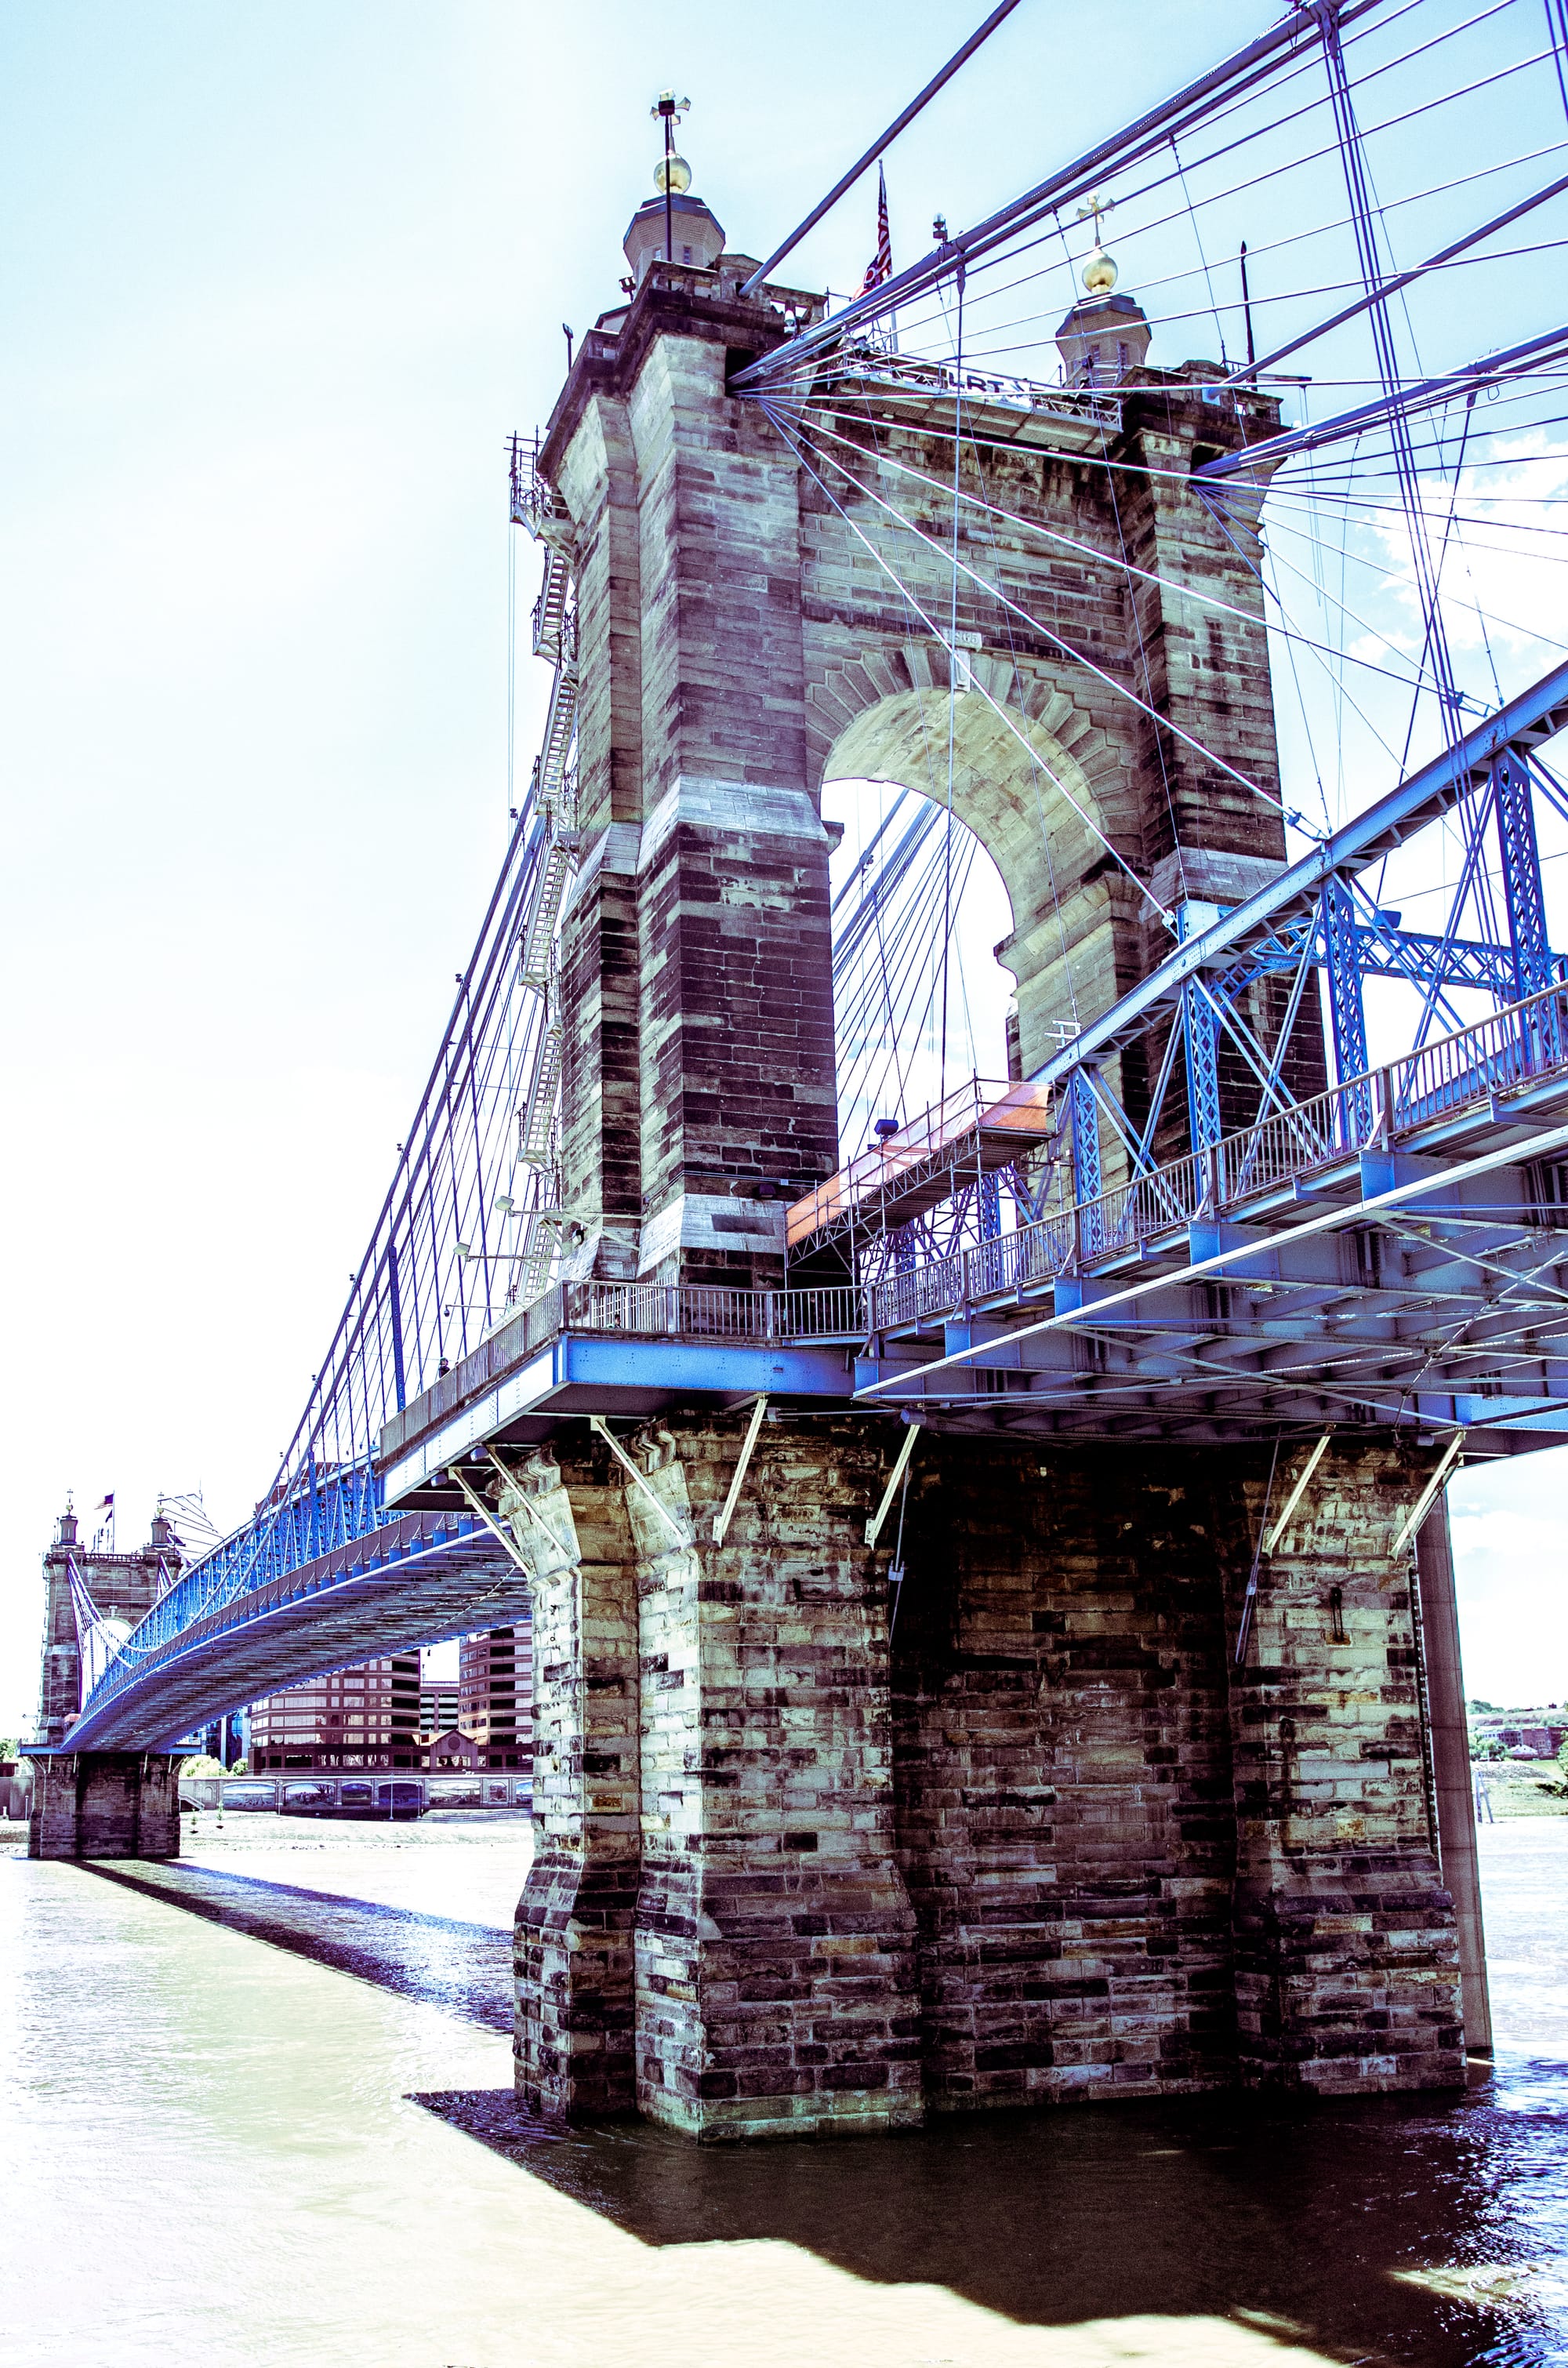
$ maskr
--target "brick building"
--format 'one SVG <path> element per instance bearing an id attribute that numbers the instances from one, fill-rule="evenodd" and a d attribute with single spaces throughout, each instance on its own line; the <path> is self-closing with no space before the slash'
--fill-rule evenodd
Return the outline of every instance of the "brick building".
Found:
<path id="1" fill-rule="evenodd" d="M 528 1769 L 532 1761 L 532 1635 L 531 1620 L 463 1638 L 460 1649 L 458 1725 L 480 1747 L 479 1764 L 491 1769 Z"/>
<path id="2" fill-rule="evenodd" d="M 531 1763 L 531 1624 L 525 1622 L 461 1639 L 458 1685 L 423 1682 L 418 1652 L 378 1659 L 264 1698 L 251 1707 L 251 1759 L 255 1772 L 376 1767 L 426 1769 L 437 1765 L 525 1770 Z M 454 1732 L 472 1748 L 453 1751 Z"/>
<path id="3" fill-rule="evenodd" d="M 252 1761 L 256 1773 L 308 1768 L 420 1767 L 420 1657 L 416 1653 L 380 1658 L 260 1699 L 251 1711 Z"/>

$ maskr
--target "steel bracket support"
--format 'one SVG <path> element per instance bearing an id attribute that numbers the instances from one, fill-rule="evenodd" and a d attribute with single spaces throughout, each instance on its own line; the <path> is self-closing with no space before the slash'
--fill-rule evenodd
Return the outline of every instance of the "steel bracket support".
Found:
<path id="1" fill-rule="evenodd" d="M 1267 1533 L 1263 1549 L 1266 1555 L 1273 1556 L 1329 1444 L 1332 1434 L 1326 1431 L 1322 1435 L 1310 1454 L 1278 1517 Z"/>
<path id="2" fill-rule="evenodd" d="M 768 1400 L 767 1395 L 759 1395 L 755 1404 L 738 1462 L 722 1508 L 713 1518 L 712 1540 L 716 1544 L 723 1542 L 743 1486 L 767 1407 Z"/>
<path id="3" fill-rule="evenodd" d="M 588 1417 L 590 1428 L 603 1437 L 612 1452 L 659 1518 L 677 1545 L 684 1548 L 691 1546 L 694 1542 L 682 1524 L 677 1521 L 649 1485 L 647 1479 L 599 1415 Z"/>
<path id="4" fill-rule="evenodd" d="M 922 1426 L 915 1422 L 908 1429 L 881 1501 L 875 1513 L 868 1521 L 866 1529 L 866 1544 L 874 1548 L 900 1484 L 905 1473 Z"/>
<path id="5" fill-rule="evenodd" d="M 482 1522 L 496 1538 L 513 1562 L 532 1581 L 535 1573 L 523 1555 L 515 1540 L 503 1529 L 458 1468 L 449 1467 L 449 1476 L 458 1486 Z"/>
<path id="6" fill-rule="evenodd" d="M 1460 1429 L 1455 1432 L 1442 1458 L 1395 1538 L 1391 1550 L 1391 1557 L 1399 1554 L 1421 1525 L 1465 1444 L 1465 1431 Z"/>
<path id="7" fill-rule="evenodd" d="M 557 1554 L 570 1550 L 528 1494 L 521 1486 L 517 1477 L 496 1453 L 493 1446 L 486 1445 L 485 1453 L 505 1484 L 514 1491 L 517 1501 L 526 1512 L 536 1529 Z"/>

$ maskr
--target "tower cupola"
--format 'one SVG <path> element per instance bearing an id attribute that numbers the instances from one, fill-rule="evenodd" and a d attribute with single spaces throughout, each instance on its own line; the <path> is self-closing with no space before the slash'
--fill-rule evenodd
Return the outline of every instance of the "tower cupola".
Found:
<path id="1" fill-rule="evenodd" d="M 724 231 L 704 201 L 690 195 L 693 169 L 675 147 L 676 129 L 691 104 L 670 89 L 662 92 L 650 112 L 662 125 L 665 147 L 653 173 L 656 197 L 641 207 L 633 217 L 623 244 L 634 283 L 641 284 L 651 263 L 663 259 L 680 266 L 710 268 L 717 263 L 724 245 Z"/>
<path id="2" fill-rule="evenodd" d="M 1075 303 L 1059 325 L 1056 341 L 1068 384 L 1076 387 L 1113 387 L 1133 368 L 1143 363 L 1152 338 L 1148 320 L 1141 306 L 1131 297 L 1108 292 Z"/>
<path id="3" fill-rule="evenodd" d="M 670 254 L 666 259 L 666 199 L 662 195 L 647 201 L 634 214 L 625 234 L 624 249 L 633 279 L 640 285 L 651 262 L 667 259 L 677 265 L 711 268 L 723 250 L 725 234 L 722 227 L 705 202 L 684 192 L 677 194 L 672 190 L 667 201 Z"/>
<path id="4" fill-rule="evenodd" d="M 1152 337 L 1147 317 L 1133 298 L 1114 293 L 1119 274 L 1115 259 L 1103 246 L 1102 217 L 1112 210 L 1111 202 L 1094 198 L 1079 210 L 1079 220 L 1094 219 L 1095 244 L 1081 275 L 1086 299 L 1075 302 L 1058 327 L 1056 341 L 1068 384 L 1074 386 L 1113 386 L 1145 359 Z"/>

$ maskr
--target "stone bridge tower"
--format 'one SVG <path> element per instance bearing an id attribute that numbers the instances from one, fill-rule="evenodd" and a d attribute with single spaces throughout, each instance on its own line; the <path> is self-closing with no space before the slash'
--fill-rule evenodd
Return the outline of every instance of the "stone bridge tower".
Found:
<path id="1" fill-rule="evenodd" d="M 1190 489 L 1193 465 L 1278 426 L 1278 404 L 1253 392 L 1213 403 L 1211 364 L 1147 369 L 1148 325 L 1130 300 L 1094 294 L 1063 322 L 1059 347 L 1084 387 L 1025 397 L 1008 381 L 967 381 L 960 399 L 960 692 L 951 697 L 953 390 L 941 377 L 857 347 L 820 372 L 805 461 L 759 403 L 730 393 L 733 372 L 822 313 L 821 299 L 783 289 L 741 297 L 752 258 L 722 253 L 720 225 L 690 197 L 683 218 L 699 262 L 671 268 L 631 225 L 634 293 L 586 337 L 549 425 L 540 466 L 555 496 L 547 527 L 576 579 L 579 689 L 577 803 L 583 852 L 562 942 L 564 1201 L 641 1233 L 635 1270 L 655 1280 L 777 1281 L 780 1212 L 752 1197 L 757 1183 L 812 1183 L 837 1165 L 824 780 L 895 780 L 939 801 L 951 801 L 999 866 L 1014 919 L 998 956 L 1017 980 L 1017 1059 L 1026 1076 L 1169 951 L 1173 928 L 1239 901 L 1282 867 L 1285 844 L 1256 556 Z M 1322 1084 L 1322 1044 L 1299 1027 L 1289 1064 L 1303 1091 Z M 1235 1123 L 1251 1112 L 1241 1071 L 1221 1087 Z"/>
<path id="2" fill-rule="evenodd" d="M 910 1481 L 903 1611 L 890 1645 L 887 1578 L 864 1533 L 901 1434 L 870 1412 L 769 1421 L 724 1543 L 711 1541 L 745 1416 L 667 1415 L 641 1441 L 636 1486 L 574 1424 L 501 1500 L 540 1567 L 535 1622 L 537 1861 L 518 1916 L 518 2090 L 535 2111 L 645 2112 L 705 2137 L 909 2123 L 929 2110 L 1275 2080 L 1329 2089 L 1444 2084 L 1463 2072 L 1454 1911 L 1438 1876 L 1414 1577 L 1389 1551 L 1414 1480 L 1392 1446 L 1332 1452 L 1311 1505 L 1273 1559 L 1245 1670 L 1233 1654 L 1268 1462 L 1250 1450 L 1057 1450 L 923 1435 Z M 776 1284 L 784 1275 L 778 1181 L 802 1188 L 837 1165 L 824 779 L 872 777 L 946 798 L 950 724 L 953 803 L 995 858 L 1011 901 L 1019 1059 L 1026 1073 L 1157 962 L 1182 907 L 1235 903 L 1282 862 L 1284 846 L 1267 654 L 1251 560 L 1191 492 L 1193 463 L 1276 424 L 1267 396 L 1211 403 L 1212 366 L 1150 367 L 1142 314 L 1101 285 L 1062 324 L 1069 389 L 964 388 L 957 706 L 949 671 L 954 385 L 861 347 L 824 365 L 807 437 L 731 389 L 735 372 L 822 309 L 800 290 L 739 291 L 750 270 L 705 207 L 684 199 L 673 262 L 643 213 L 628 235 L 632 292 L 582 342 L 539 461 L 578 604 L 580 861 L 562 924 L 563 1200 L 589 1221 L 583 1269 L 664 1282 Z M 1295 1053 L 1307 1087 L 1323 1052 Z"/>
<path id="3" fill-rule="evenodd" d="M 70 1734 L 82 1702 L 82 1645 L 74 1597 L 73 1572 L 102 1619 L 129 1631 L 143 1618 L 181 1566 L 180 1548 L 163 1512 L 155 1514 L 148 1544 L 133 1554 L 105 1552 L 80 1540 L 78 1518 L 69 1509 L 59 1518 L 56 1537 L 42 1558 L 45 1597 L 37 1742 L 49 1749 L 33 1759 L 34 1785 L 28 1855 L 44 1858 L 157 1858 L 178 1856 L 177 1753 L 70 1752 Z"/>

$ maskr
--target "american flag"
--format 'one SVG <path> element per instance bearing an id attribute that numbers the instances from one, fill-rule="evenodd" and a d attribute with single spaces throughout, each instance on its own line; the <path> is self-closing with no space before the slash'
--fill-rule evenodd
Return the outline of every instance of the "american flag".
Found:
<path id="1" fill-rule="evenodd" d="M 892 268 L 885 173 L 883 167 L 879 164 L 878 234 L 876 255 L 865 272 L 861 292 L 868 292 L 891 279 Z"/>

